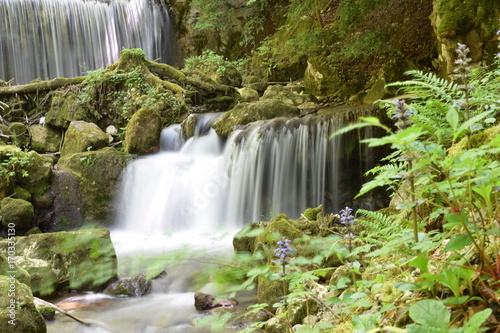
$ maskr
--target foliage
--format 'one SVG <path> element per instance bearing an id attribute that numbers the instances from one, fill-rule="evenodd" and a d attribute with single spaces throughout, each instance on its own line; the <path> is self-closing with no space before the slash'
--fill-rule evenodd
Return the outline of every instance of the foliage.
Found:
<path id="1" fill-rule="evenodd" d="M 19 174 L 22 177 L 28 177 L 30 172 L 25 168 L 31 161 L 31 154 L 36 152 L 24 152 L 19 148 L 16 147 L 11 150 L 5 154 L 0 162 L 0 176 L 6 175 L 10 177 L 14 177 Z"/>
<path id="2" fill-rule="evenodd" d="M 230 81 L 232 76 L 239 76 L 239 73 L 245 73 L 246 71 L 247 60 L 243 59 L 234 61 L 230 61 L 210 50 L 206 50 L 201 55 L 192 57 L 185 60 L 185 66 L 184 70 L 190 72 L 200 72 L 209 77 L 215 80 L 222 78 Z M 235 82 L 227 82 L 230 83 L 237 83 Z"/>
<path id="3" fill-rule="evenodd" d="M 320 249 L 312 245 L 321 239 L 307 236 L 292 239 L 295 257 L 286 256 L 286 263 L 278 262 L 282 267 L 270 264 L 273 243 L 264 244 L 244 261 L 240 261 L 240 282 L 234 291 L 251 289 L 260 276 L 272 281 L 282 281 L 283 292 L 274 303 L 266 302 L 249 307 L 246 315 L 265 310 L 273 317 L 269 320 L 256 322 L 242 331 L 267 330 L 313 332 L 329 332 L 339 330 L 342 322 L 355 332 L 398 332 L 402 333 L 439 332 L 480 332 L 492 327 L 491 316 L 497 317 L 500 303 L 500 226 L 498 218 L 500 214 L 500 140 L 497 116 L 499 104 L 498 82 L 500 67 L 494 67 L 487 73 L 465 75 L 466 82 L 452 83 L 429 74 L 414 72 L 417 78 L 401 84 L 407 92 L 415 96 L 411 105 L 399 100 L 385 103 L 389 115 L 396 123 L 395 128 L 387 127 L 377 118 L 368 117 L 337 132 L 339 134 L 366 126 L 376 126 L 386 131 L 386 136 L 364 140 L 371 146 L 391 145 L 393 153 L 385 159 L 386 164 L 373 168 L 374 178 L 364 185 L 359 196 L 380 185 L 390 189 L 398 196 L 399 204 L 382 212 L 358 211 L 354 220 L 348 207 L 337 215 L 336 227 L 326 229 L 335 234 L 327 238 L 331 247 Z M 340 258 L 340 263 L 332 267 L 331 257 Z M 312 251 L 303 256 L 302 248 L 310 246 Z M 314 313 L 319 320 L 310 321 Z M 426 121 L 436 116 L 435 123 Z M 445 112 L 437 112 L 436 105 Z"/>

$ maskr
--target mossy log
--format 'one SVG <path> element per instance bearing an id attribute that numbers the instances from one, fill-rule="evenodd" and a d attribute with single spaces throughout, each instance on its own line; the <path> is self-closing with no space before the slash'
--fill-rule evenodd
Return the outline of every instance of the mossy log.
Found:
<path id="1" fill-rule="evenodd" d="M 22 85 L 8 86 L 0 87 L 0 96 L 20 94 L 26 94 L 35 93 L 41 91 L 54 90 L 66 86 L 72 85 L 76 85 L 82 83 L 85 79 L 85 77 L 76 77 L 72 78 L 58 78 L 46 81 L 35 81 L 28 84 Z"/>

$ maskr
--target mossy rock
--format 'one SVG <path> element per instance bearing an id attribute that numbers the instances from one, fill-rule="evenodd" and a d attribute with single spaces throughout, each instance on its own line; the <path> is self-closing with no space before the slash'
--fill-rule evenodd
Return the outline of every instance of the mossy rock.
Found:
<path id="1" fill-rule="evenodd" d="M 27 230 L 32 227 L 32 225 L 34 218 L 34 209 L 33 205 L 29 202 L 21 199 L 17 199 L 6 197 L 1 202 L 2 221 L 2 225 L 6 228 L 13 224 L 18 232 Z"/>
<path id="2" fill-rule="evenodd" d="M 14 123 L 9 124 L 9 132 L 11 136 L 10 140 L 12 144 L 20 147 L 23 148 L 29 147 L 30 143 L 30 133 L 28 127 L 22 123 L 16 122 L 12 122 Z"/>
<path id="3" fill-rule="evenodd" d="M 51 106 L 49 110 L 45 115 L 46 119 L 46 123 L 54 127 L 67 129 L 70 125 L 71 122 L 75 121 L 96 122 L 100 116 L 93 107 L 83 105 L 79 99 L 79 95 L 67 90 L 55 92 L 52 98 Z"/>
<path id="4" fill-rule="evenodd" d="M 254 121 L 271 119 L 278 117 L 298 115 L 300 112 L 298 108 L 280 101 L 274 100 L 261 100 L 253 103 L 242 103 L 238 104 L 231 110 L 225 113 L 215 121 L 213 127 L 217 133 L 217 134 L 226 139 L 231 134 L 236 126 L 245 125 Z"/>
<path id="5" fill-rule="evenodd" d="M 59 151 L 62 138 L 60 131 L 59 131 L 47 126 L 33 125 L 30 127 L 31 137 L 31 149 L 39 153 L 55 152 Z"/>
<path id="6" fill-rule="evenodd" d="M 240 252 L 254 252 L 255 248 L 255 241 L 257 236 L 264 231 L 260 223 L 249 223 L 233 237 L 233 247 L 235 251 Z"/>
<path id="7" fill-rule="evenodd" d="M 38 311 L 46 321 L 50 321 L 54 320 L 56 310 L 55 309 L 55 308 L 49 306 L 45 306 L 41 305 L 42 306 L 37 306 L 37 309 Z"/>
<path id="8" fill-rule="evenodd" d="M 341 92 L 346 89 L 341 76 L 334 70 L 327 65 L 327 59 L 321 55 L 317 57 L 309 58 L 307 62 L 307 67 L 304 74 L 304 86 L 307 93 L 317 96 L 337 95 Z M 343 95 L 349 96 L 351 92 L 344 92 Z"/>
<path id="9" fill-rule="evenodd" d="M 190 114 L 186 119 L 182 121 L 180 125 L 182 130 L 183 137 L 186 139 L 193 137 L 195 133 L 196 121 L 197 121 L 196 116 L 195 114 Z"/>
<path id="10" fill-rule="evenodd" d="M 274 313 L 276 310 L 276 308 L 271 306 L 283 299 L 284 295 L 288 294 L 288 280 L 272 280 L 260 275 L 257 279 L 257 292 L 256 299 L 257 303 L 265 303 L 269 304 L 268 310 Z"/>
<path id="11" fill-rule="evenodd" d="M 82 201 L 83 207 L 81 207 L 80 212 L 86 221 L 104 224 L 110 220 L 110 216 L 114 212 L 115 196 L 118 184 L 123 170 L 130 159 L 130 155 L 120 152 L 113 148 L 109 147 L 96 151 L 92 151 L 64 156 L 58 161 L 58 170 L 70 173 L 74 177 L 79 188 L 74 190 L 79 191 Z"/>
<path id="12" fill-rule="evenodd" d="M 316 221 L 319 215 L 320 217 L 323 212 L 323 206 L 321 205 L 317 206 L 319 207 L 313 208 L 309 208 L 304 211 L 303 215 L 310 221 Z"/>
<path id="13" fill-rule="evenodd" d="M 30 288 L 26 285 L 14 279 L 13 280 L 6 276 L 0 276 L 0 332 L 5 333 L 18 333 L 22 332 L 37 333 L 43 333 L 47 332 L 46 324 L 44 319 L 41 314 L 37 311 Z M 14 297 L 9 297 L 10 293 L 14 293 Z"/>
<path id="14" fill-rule="evenodd" d="M 34 292 L 41 294 L 50 294 L 54 291 L 60 291 L 69 289 L 80 290 L 97 290 L 117 277 L 117 263 L 116 254 L 109 233 L 108 229 L 82 229 L 77 231 L 48 233 L 38 234 L 22 237 L 16 237 L 16 254 L 19 258 L 20 266 L 27 270 L 31 275 Z M 1 251 L 6 252 L 9 243 L 4 239 L 0 244 Z"/>
<path id="15" fill-rule="evenodd" d="M 21 153 L 25 154 L 30 162 L 23 166 L 26 173 L 26 177 L 21 173 L 17 173 L 17 180 L 18 184 L 35 196 L 44 193 L 49 188 L 52 177 L 52 171 L 53 161 L 50 157 L 43 156 L 33 151 L 23 152 Z"/>
<path id="16" fill-rule="evenodd" d="M 263 101 L 268 99 L 273 100 L 278 100 L 290 105 L 297 106 L 305 103 L 316 102 L 315 97 L 311 95 L 304 92 L 304 87 L 296 85 L 285 85 L 287 86 L 279 85 L 272 85 L 267 88 L 262 97 Z"/>
<path id="17" fill-rule="evenodd" d="M 0 174 L 0 200 L 8 196 L 12 193 L 13 183 L 12 178 L 10 177 L 6 174 Z"/>
<path id="18" fill-rule="evenodd" d="M 488 143 L 492 140 L 500 135 L 500 125 L 496 125 L 496 126 L 489 128 L 477 133 L 471 135 L 470 140 L 470 148 L 477 148 L 483 145 Z M 465 137 L 454 145 L 448 150 L 448 156 L 454 156 L 468 149 L 468 144 L 469 138 Z"/>
<path id="19" fill-rule="evenodd" d="M 162 126 L 162 120 L 159 112 L 150 108 L 141 108 L 132 116 L 127 125 L 125 135 L 124 149 L 127 153 L 134 154 L 145 154 L 157 151 L 159 149 L 160 137 Z"/>
<path id="20" fill-rule="evenodd" d="M 66 156 L 71 154 L 83 152 L 91 150 L 97 150 L 109 146 L 109 136 L 99 128 L 96 124 L 82 121 L 75 121 L 70 124 L 68 129 L 66 132 L 61 152 L 61 156 Z"/>
<path id="21" fill-rule="evenodd" d="M 259 100 L 259 95 L 258 91 L 248 87 L 244 87 L 237 90 L 241 97 L 242 101 L 247 102 L 254 102 Z"/>
<path id="22" fill-rule="evenodd" d="M 27 190 L 20 186 L 16 185 L 14 189 L 14 194 L 13 198 L 17 199 L 21 199 L 26 201 L 31 202 L 32 198 L 32 194 Z"/>
<path id="23" fill-rule="evenodd" d="M 28 272 L 24 269 L 18 265 L 16 257 L 10 257 L 11 261 L 2 253 L 0 253 L 0 272 L 4 272 L 13 271 L 15 272 L 15 277 L 18 281 L 27 285 L 31 287 L 31 278 Z M 16 243 L 8 244 L 8 248 L 9 247 Z M 7 243 L 12 240 L 7 239 Z M 3 253 L 8 254 L 8 251 Z M 13 262 L 12 259 L 15 259 Z"/>

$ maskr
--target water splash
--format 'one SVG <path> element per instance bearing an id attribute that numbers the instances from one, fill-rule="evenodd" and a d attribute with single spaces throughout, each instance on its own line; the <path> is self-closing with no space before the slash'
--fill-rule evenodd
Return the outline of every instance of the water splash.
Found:
<path id="1" fill-rule="evenodd" d="M 0 79 L 7 81 L 14 77 L 16 84 L 27 83 L 36 78 L 47 79 L 59 77 L 74 77 L 84 74 L 86 70 L 92 70 L 107 66 L 118 60 L 120 52 L 123 48 L 143 48 L 147 59 L 158 59 L 162 62 L 171 62 L 173 57 L 171 47 L 173 41 L 170 20 L 166 7 L 151 0 L 117 0 L 109 1 L 55 0 L 5 0 L 0 3 L 0 45 Z"/>

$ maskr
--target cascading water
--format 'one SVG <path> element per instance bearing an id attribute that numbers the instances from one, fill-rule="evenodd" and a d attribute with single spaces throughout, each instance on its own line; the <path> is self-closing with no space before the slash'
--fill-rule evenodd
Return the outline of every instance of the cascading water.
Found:
<path id="1" fill-rule="evenodd" d="M 171 46 L 173 39 L 169 16 L 166 7 L 151 0 L 107 0 L 95 1 L 73 0 L 5 0 L 0 2 L 0 75 L 0 79 L 7 81 L 14 78 L 16 84 L 25 84 L 38 77 L 42 79 L 51 79 L 57 77 L 73 77 L 81 75 L 87 70 L 92 70 L 107 66 L 118 60 L 121 48 L 143 48 L 147 59 L 158 59 L 162 62 L 172 62 Z"/>

